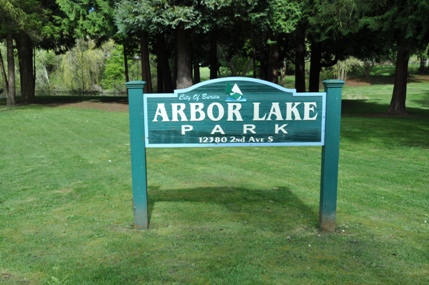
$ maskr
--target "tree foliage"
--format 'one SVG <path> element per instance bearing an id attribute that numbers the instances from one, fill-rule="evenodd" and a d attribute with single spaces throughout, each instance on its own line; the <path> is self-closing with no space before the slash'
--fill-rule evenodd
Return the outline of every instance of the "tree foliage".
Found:
<path id="1" fill-rule="evenodd" d="M 34 94 L 34 82 L 50 86 L 47 66 L 39 61 L 37 68 L 43 71 L 40 75 L 34 73 L 33 47 L 63 52 L 77 43 L 76 48 L 71 51 L 72 57 L 93 57 L 73 65 L 70 60 L 63 62 L 62 68 L 75 82 L 69 88 L 82 91 L 94 90 L 101 82 L 100 71 L 104 70 L 104 61 L 100 58 L 108 58 L 109 66 L 118 66 L 108 70 L 102 82 L 111 88 L 114 80 L 129 79 L 129 55 L 140 59 L 142 79 L 146 81 L 146 91 L 152 91 L 152 63 L 156 64 L 156 84 L 159 92 L 170 92 L 174 88 L 183 88 L 199 81 L 198 66 L 210 66 L 210 78 L 216 77 L 227 68 L 230 75 L 243 74 L 252 71 L 254 76 L 277 83 L 282 73 L 278 71 L 287 64 L 295 66 L 296 86 L 298 91 L 306 91 L 306 77 L 305 62 L 310 61 L 309 80 L 309 89 L 316 92 L 319 88 L 320 71 L 352 55 L 369 63 L 386 54 L 394 52 L 396 61 L 395 81 L 389 113 L 405 113 L 406 86 L 408 61 L 411 54 L 425 50 L 429 42 L 429 23 L 426 18 L 429 11 L 429 0 L 391 0 L 370 1 L 366 0 L 248 0 L 244 1 L 222 0 L 25 0 L 0 0 L 0 39 L 7 43 L 9 54 L 18 54 L 23 96 L 29 102 Z M 116 56 L 100 57 L 94 49 L 86 54 L 83 49 L 90 47 L 100 47 L 111 39 L 120 45 L 111 50 Z M 82 69 L 88 69 L 88 75 L 95 76 L 90 80 L 84 81 L 82 74 Z M 2 72 L 3 81 L 8 82 L 14 71 Z M 14 57 L 2 57 L 11 63 L 1 65 L 12 69 Z M 103 63 L 97 66 L 92 60 L 97 58 Z M 81 71 L 70 71 L 72 67 Z M 122 52 L 122 59 L 118 52 Z"/>
<path id="2" fill-rule="evenodd" d="M 102 72 L 101 72 L 104 65 L 104 59 L 102 50 L 98 49 L 94 49 L 95 45 L 94 41 L 86 41 L 80 38 L 74 48 L 64 56 L 61 65 L 64 77 L 63 79 L 66 86 L 67 90 L 76 91 L 82 93 L 94 91 L 98 91 Z"/>
<path id="3" fill-rule="evenodd" d="M 429 23 L 426 18 L 429 12 L 429 1 L 425 0 L 386 0 L 373 2 L 361 0 L 366 4 L 362 6 L 362 16 L 359 22 L 361 29 L 365 30 L 369 30 L 372 34 L 385 49 L 389 49 L 396 52 L 396 65 L 394 84 L 394 88 L 388 113 L 393 114 L 406 114 L 406 100 L 409 58 L 411 54 L 427 46 L 429 42 Z"/>
<path id="4" fill-rule="evenodd" d="M 1 0 L 0 5 L 0 12 L 2 16 L 0 19 L 0 39 L 6 39 L 6 43 L 8 55 L 15 53 L 14 49 L 16 48 L 18 56 L 22 99 L 24 103 L 28 103 L 34 100 L 35 92 L 35 76 L 34 55 L 33 48 L 38 46 L 49 47 L 58 46 L 62 47 L 66 46 L 71 42 L 64 40 L 69 38 L 64 30 L 65 24 L 59 20 L 63 15 L 54 1 L 44 0 L 25 0 L 21 1 L 11 0 Z M 14 101 L 15 93 L 15 70 L 9 70 L 6 80 L 8 93 L 9 93 L 8 100 Z M 14 56 L 7 56 L 8 69 L 12 69 L 14 65 Z"/>

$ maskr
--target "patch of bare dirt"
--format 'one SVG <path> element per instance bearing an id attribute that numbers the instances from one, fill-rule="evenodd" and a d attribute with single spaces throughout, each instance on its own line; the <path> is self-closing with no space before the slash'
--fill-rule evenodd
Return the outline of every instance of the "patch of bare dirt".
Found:
<path id="1" fill-rule="evenodd" d="M 361 77 L 357 78 L 347 78 L 345 85 L 348 86 L 366 86 L 373 85 L 390 84 L 394 85 L 394 77 L 392 76 L 372 76 L 368 78 Z M 408 79 L 408 83 L 415 82 L 429 82 L 429 75 L 411 75 Z"/>
<path id="2" fill-rule="evenodd" d="M 105 103 L 107 102 L 105 102 L 83 101 L 82 102 L 70 103 L 62 104 L 57 107 L 78 108 L 91 109 L 95 109 L 114 112 L 128 112 L 128 105 L 123 103 L 113 102 Z"/>
<path id="3" fill-rule="evenodd" d="M 388 77 L 382 76 L 384 77 L 380 77 L 360 78 L 347 78 L 345 85 L 348 86 L 365 86 L 383 84 L 393 84 L 394 77 Z"/>

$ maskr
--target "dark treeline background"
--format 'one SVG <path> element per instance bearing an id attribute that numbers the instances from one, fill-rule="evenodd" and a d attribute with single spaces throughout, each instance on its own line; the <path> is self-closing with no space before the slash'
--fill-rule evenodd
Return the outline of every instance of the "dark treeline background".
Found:
<path id="1" fill-rule="evenodd" d="M 34 102 L 36 90 L 89 92 L 112 90 L 123 91 L 125 81 L 140 79 L 146 81 L 145 92 L 171 92 L 175 89 L 187 87 L 201 80 L 200 67 L 208 67 L 210 79 L 225 76 L 252 76 L 283 85 L 285 74 L 294 74 L 297 92 L 319 91 L 321 73 L 335 66 L 338 76 L 343 79 L 349 66 L 360 66 L 366 75 L 375 62 L 391 61 L 395 67 L 394 88 L 388 114 L 405 114 L 406 91 L 409 59 L 414 54 L 422 61 L 421 72 L 425 69 L 429 39 L 429 0 L 248 0 L 244 1 L 220 0 L 0 0 L 0 87 L 6 95 L 7 105 L 15 105 L 18 85 L 23 104 Z"/>

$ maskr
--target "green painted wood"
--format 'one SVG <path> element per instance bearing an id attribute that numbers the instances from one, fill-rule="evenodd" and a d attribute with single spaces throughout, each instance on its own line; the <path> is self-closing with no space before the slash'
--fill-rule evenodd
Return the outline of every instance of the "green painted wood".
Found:
<path id="1" fill-rule="evenodd" d="M 323 82 L 326 94 L 326 103 L 322 111 L 323 122 L 322 151 L 321 174 L 320 197 L 319 224 L 322 231 L 335 231 L 338 173 L 340 133 L 341 107 L 341 95 L 344 82 L 339 80 L 328 80 Z M 127 83 L 129 102 L 130 134 L 131 163 L 132 167 L 132 185 L 134 216 L 134 227 L 137 229 L 147 229 L 149 224 L 148 215 L 148 211 L 146 153 L 146 139 L 145 134 L 147 110 L 145 98 L 151 97 L 143 94 L 143 89 L 146 82 L 140 81 L 133 81 Z M 301 141 L 298 145 L 305 145 Z M 161 96 L 171 96 L 169 95 L 158 95 Z M 163 144 L 164 147 L 169 144 Z"/>
<path id="2" fill-rule="evenodd" d="M 144 136 L 145 131 L 144 128 L 143 92 L 145 82 L 141 81 L 131 81 L 126 83 L 128 91 L 129 109 L 130 133 L 130 142 L 132 177 L 132 191 L 134 215 L 134 229 L 148 229 L 148 218 L 147 179 L 146 156 L 146 150 Z"/>
<path id="3" fill-rule="evenodd" d="M 322 231 L 327 231 L 331 232 L 335 231 L 337 197 L 338 175 L 339 156 L 340 134 L 342 85 L 343 86 L 345 81 L 337 80 L 325 80 L 323 83 L 327 94 L 326 105 L 325 136 L 325 144 L 322 148 L 321 175 L 320 197 L 319 220 L 319 226 Z"/>

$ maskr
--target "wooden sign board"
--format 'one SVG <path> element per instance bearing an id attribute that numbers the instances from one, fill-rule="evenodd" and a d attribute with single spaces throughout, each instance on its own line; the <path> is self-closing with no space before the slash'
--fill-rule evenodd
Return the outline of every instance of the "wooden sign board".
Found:
<path id="1" fill-rule="evenodd" d="M 203 82 L 186 89 L 175 90 L 174 94 L 144 94 L 145 133 L 146 147 L 221 147 L 244 146 L 311 146 L 324 144 L 325 107 L 326 93 L 296 93 L 294 89 L 285 89 L 276 84 L 252 78 L 236 77 L 230 77 Z"/>
<path id="2" fill-rule="evenodd" d="M 147 203 L 146 148 L 153 147 L 225 147 L 248 146 L 322 146 L 322 151 L 319 223 L 320 228 L 325 231 L 335 231 L 339 152 L 341 105 L 341 93 L 344 82 L 339 80 L 324 80 L 325 92 L 309 93 L 297 93 L 292 89 L 287 89 L 266 81 L 242 77 L 230 77 L 206 81 L 185 89 L 176 90 L 171 94 L 143 94 L 144 81 L 127 82 L 129 100 L 130 136 L 134 217 L 134 228 L 139 229 L 147 229 L 149 225 Z"/>

